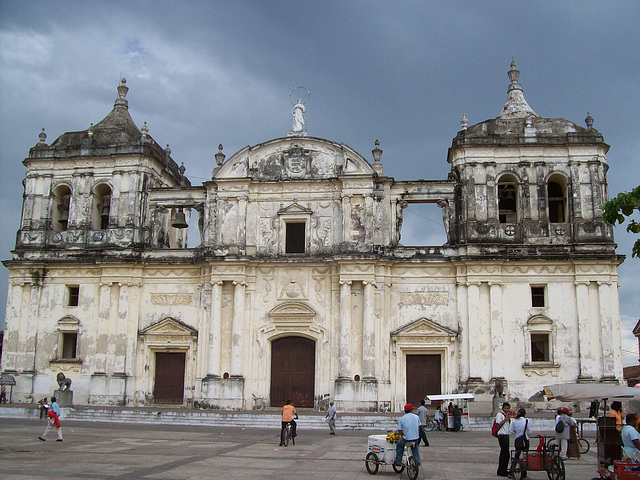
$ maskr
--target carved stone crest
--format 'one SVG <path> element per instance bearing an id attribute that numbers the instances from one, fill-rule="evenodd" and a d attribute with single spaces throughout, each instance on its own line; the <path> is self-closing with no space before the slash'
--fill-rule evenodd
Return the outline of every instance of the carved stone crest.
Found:
<path id="1" fill-rule="evenodd" d="M 310 168 L 311 156 L 310 152 L 299 146 L 294 146 L 284 152 L 283 153 L 283 173 L 285 177 L 299 179 L 305 177 Z"/>

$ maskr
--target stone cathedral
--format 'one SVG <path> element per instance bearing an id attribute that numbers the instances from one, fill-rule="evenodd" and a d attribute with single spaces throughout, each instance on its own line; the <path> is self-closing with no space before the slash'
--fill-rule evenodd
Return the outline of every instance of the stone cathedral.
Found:
<path id="1" fill-rule="evenodd" d="M 289 398 L 296 406 L 323 409 L 331 398 L 342 411 L 396 411 L 428 394 L 474 393 L 477 411 L 489 410 L 497 384 L 512 401 L 533 402 L 544 384 L 568 382 L 621 382 L 622 370 L 617 268 L 624 258 L 616 254 L 612 228 L 602 220 L 602 203 L 607 200 L 607 145 L 588 114 L 585 128 L 562 118 L 541 118 L 526 102 L 516 66 L 512 62 L 506 101 L 499 116 L 470 126 L 464 116 L 446 157 L 451 169 L 446 180 L 399 180 L 383 175 L 382 152 L 377 141 L 370 160 L 340 142 L 309 136 L 300 99 L 293 109 L 294 124 L 288 135 L 240 150 L 227 159 L 220 145 L 210 180 L 193 187 L 169 152 L 150 137 L 148 125 L 137 126 L 129 115 L 126 80 L 121 81 L 113 110 L 101 121 L 85 130 L 64 133 L 48 145 L 44 131 L 26 159 L 22 217 L 12 258 L 3 262 L 10 272 L 2 369 L 16 378 L 13 401 L 32 402 L 55 391 L 58 372 L 71 379 L 75 404 L 136 406 L 170 404 L 213 409 L 251 409 L 280 406 Z M 447 238 L 445 245 L 404 246 L 401 242 L 403 209 L 414 203 L 434 203 L 440 207 Z M 197 219 L 201 245 L 187 248 L 188 219 Z"/>

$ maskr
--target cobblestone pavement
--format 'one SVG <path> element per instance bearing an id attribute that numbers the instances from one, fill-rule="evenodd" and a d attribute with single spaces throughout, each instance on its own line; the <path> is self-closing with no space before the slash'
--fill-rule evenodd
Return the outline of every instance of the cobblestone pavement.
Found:
<path id="1" fill-rule="evenodd" d="M 363 460 L 366 454 L 368 435 L 385 432 L 362 430 L 343 430 L 333 437 L 323 430 L 305 430 L 302 417 L 295 446 L 279 447 L 279 428 L 265 429 L 184 426 L 62 421 L 64 442 L 55 442 L 55 432 L 50 433 L 45 443 L 36 439 L 45 429 L 44 421 L 28 419 L 2 419 L 0 423 L 0 479 L 5 480 L 73 480 L 137 479 L 178 480 L 229 479 L 407 479 L 406 473 L 396 475 L 390 467 L 382 466 L 376 476 L 367 474 Z M 419 478 L 439 480 L 476 480 L 495 479 L 499 444 L 487 431 L 455 433 L 433 432 L 429 435 L 431 447 L 421 447 L 422 465 Z M 589 480 L 596 476 L 596 455 L 595 446 L 579 460 L 567 460 L 566 465 L 566 480 Z M 548 479 L 545 472 L 528 472 L 531 480 Z M 593 442 L 593 432 L 588 439 Z"/>

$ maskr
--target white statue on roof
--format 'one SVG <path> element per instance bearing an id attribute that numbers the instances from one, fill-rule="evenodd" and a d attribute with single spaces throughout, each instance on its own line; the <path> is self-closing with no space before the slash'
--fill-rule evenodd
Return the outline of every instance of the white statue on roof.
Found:
<path id="1" fill-rule="evenodd" d="M 293 106 L 292 112 L 293 118 L 293 124 L 291 129 L 289 133 L 290 136 L 301 135 L 303 136 L 306 135 L 307 128 L 306 121 L 303 114 L 307 111 L 304 105 L 308 100 L 310 95 L 308 89 L 305 87 L 296 87 L 291 91 L 289 95 L 289 99 Z M 294 106 L 291 100 L 291 95 L 297 90 L 306 90 L 307 94 L 306 100 L 304 102 L 300 97 L 297 101 Z"/>

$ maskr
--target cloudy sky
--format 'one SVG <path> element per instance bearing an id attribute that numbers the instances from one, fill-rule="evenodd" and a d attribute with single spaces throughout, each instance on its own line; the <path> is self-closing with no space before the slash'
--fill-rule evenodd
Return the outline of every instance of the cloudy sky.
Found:
<path id="1" fill-rule="evenodd" d="M 0 236 L 0 259 L 10 259 L 20 218 L 24 159 L 44 126 L 49 144 L 66 131 L 84 130 L 111 111 L 121 73 L 127 79 L 130 114 L 139 126 L 146 121 L 156 142 L 170 145 L 173 159 L 186 165 L 188 178 L 196 185 L 210 178 L 218 143 L 222 143 L 227 157 L 243 147 L 286 135 L 292 123 L 288 96 L 293 87 L 305 86 L 311 93 L 306 112 L 309 134 L 347 144 L 369 159 L 376 139 L 380 139 L 385 173 L 399 180 L 446 178 L 449 168 L 445 156 L 464 112 L 471 125 L 498 116 L 506 97 L 509 63 L 515 58 L 528 103 L 542 117 L 562 117 L 583 125 L 588 111 L 611 148 L 608 155 L 610 193 L 629 190 L 640 183 L 638 119 L 640 115 L 640 2 L 512 2 L 324 1 L 318 2 L 252 1 L 132 1 L 0 1 L 0 209 L 3 215 Z M 640 260 L 629 257 L 633 238 L 621 228 L 615 230 L 620 253 L 629 256 L 620 269 L 624 365 L 638 364 L 638 347 L 631 330 L 640 316 Z M 404 244 L 442 244 L 442 220 L 437 208 L 412 206 L 405 215 Z M 8 273 L 3 266 L 0 276 L 0 322 L 2 326 Z"/>

